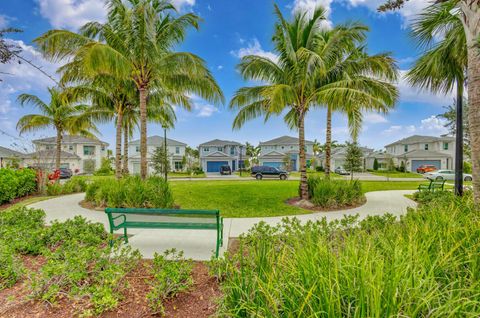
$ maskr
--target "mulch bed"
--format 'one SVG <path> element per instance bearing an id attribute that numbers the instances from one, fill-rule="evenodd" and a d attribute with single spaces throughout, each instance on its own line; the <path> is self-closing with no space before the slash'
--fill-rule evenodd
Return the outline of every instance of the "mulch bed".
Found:
<path id="1" fill-rule="evenodd" d="M 286 204 L 297 207 L 299 207 L 306 210 L 317 212 L 331 212 L 356 208 L 361 206 L 365 204 L 366 203 L 366 199 L 365 197 L 360 201 L 353 204 L 340 206 L 331 207 L 325 208 L 325 207 L 303 204 L 299 203 L 301 200 L 301 198 L 297 197 L 286 200 Z"/>
<path id="2" fill-rule="evenodd" d="M 11 287 L 0 291 L 0 317 L 47 317 L 52 318 L 77 317 L 87 306 L 86 301 L 71 299 L 67 297 L 59 299 L 57 303 L 53 304 L 28 299 L 28 276 Z M 182 293 L 165 303 L 166 313 L 165 317 L 199 318 L 209 317 L 215 313 L 217 308 L 217 300 L 221 295 L 218 283 L 215 278 L 209 276 L 207 266 L 201 262 L 195 262 L 193 272 L 194 286 L 187 292 Z M 124 298 L 115 310 L 103 313 L 100 317 L 149 317 L 153 316 L 148 306 L 146 296 L 150 289 L 149 281 L 152 279 L 148 272 L 148 266 L 151 260 L 142 260 L 138 267 L 127 275 L 128 287 L 124 292 Z M 38 270 L 46 260 L 41 256 L 22 256 L 23 265 L 29 270 Z"/>

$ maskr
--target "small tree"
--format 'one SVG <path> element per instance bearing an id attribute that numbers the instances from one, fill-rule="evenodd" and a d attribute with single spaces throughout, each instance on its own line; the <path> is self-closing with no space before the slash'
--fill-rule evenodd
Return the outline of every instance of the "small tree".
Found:
<path id="1" fill-rule="evenodd" d="M 406 172 L 406 168 L 405 163 L 402 159 L 399 169 L 400 172 Z"/>
<path id="2" fill-rule="evenodd" d="M 374 171 L 378 171 L 379 167 L 379 164 L 377 158 L 375 158 L 373 164 L 373 169 Z"/>
<path id="3" fill-rule="evenodd" d="M 357 143 L 358 142 L 347 142 L 347 150 L 345 159 L 344 168 L 348 171 L 350 171 L 351 176 L 351 180 L 353 180 L 353 172 L 356 171 L 360 171 L 362 167 L 362 160 L 363 154 L 360 148 Z"/>
<path id="4" fill-rule="evenodd" d="M 151 160 L 152 162 L 152 167 L 156 174 L 160 175 L 164 175 L 165 173 L 170 171 L 170 161 L 168 157 L 168 154 L 163 146 L 161 146 L 156 148 L 154 152 Z"/>
<path id="5" fill-rule="evenodd" d="M 289 171 L 290 172 L 291 170 L 292 162 L 291 158 L 288 154 L 284 156 L 282 160 L 282 164 L 285 170 Z"/>

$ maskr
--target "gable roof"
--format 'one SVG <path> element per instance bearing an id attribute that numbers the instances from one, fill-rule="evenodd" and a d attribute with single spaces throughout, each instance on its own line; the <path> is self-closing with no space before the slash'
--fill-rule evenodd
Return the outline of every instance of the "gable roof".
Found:
<path id="1" fill-rule="evenodd" d="M 289 145 L 293 144 L 298 145 L 299 143 L 299 139 L 295 137 L 287 136 L 286 135 L 268 141 L 262 142 L 259 143 L 260 146 L 265 145 Z M 314 144 L 314 142 L 307 140 L 305 140 L 305 144 Z"/>
<path id="2" fill-rule="evenodd" d="M 56 150 L 41 150 L 35 152 L 23 155 L 22 157 L 26 159 L 52 159 L 56 158 Z M 61 159 L 81 159 L 78 155 L 71 153 L 63 151 L 61 151 Z"/>
<path id="3" fill-rule="evenodd" d="M 397 156 L 395 157 L 400 158 L 442 158 L 451 157 L 450 155 L 446 153 L 442 153 L 434 151 L 424 150 L 418 150 L 416 149 Z"/>
<path id="4" fill-rule="evenodd" d="M 216 151 L 205 155 L 202 155 L 201 158 L 231 158 L 233 157 L 225 153 L 220 151 Z"/>
<path id="5" fill-rule="evenodd" d="M 242 144 L 238 142 L 225 140 L 215 139 L 201 144 L 198 146 L 220 146 L 231 145 L 242 146 Z"/>
<path id="6" fill-rule="evenodd" d="M 433 136 L 417 135 L 414 135 L 407 137 L 387 145 L 384 147 L 387 147 L 399 144 L 412 144 L 424 142 L 428 142 L 447 141 L 454 141 L 455 139 L 454 137 L 448 136 L 441 136 L 439 137 Z"/>
<path id="7" fill-rule="evenodd" d="M 97 144 L 108 145 L 108 143 L 100 140 L 98 139 L 90 138 L 82 136 L 74 135 L 64 135 L 62 138 L 62 143 L 65 144 L 77 143 L 88 144 Z M 49 138 L 44 138 L 31 141 L 35 144 L 56 144 L 56 137 L 47 137 Z"/>
<path id="8" fill-rule="evenodd" d="M 157 146 L 161 146 L 164 145 L 164 138 L 160 136 L 156 135 L 151 136 L 147 137 L 147 145 Z M 168 146 L 187 146 L 187 144 L 179 141 L 167 138 L 166 137 L 167 145 Z M 132 141 L 128 144 L 133 145 L 140 145 L 140 139 Z"/>
<path id="9" fill-rule="evenodd" d="M 24 154 L 14 150 L 4 147 L 0 146 L 0 157 L 5 158 L 21 157 L 25 155 Z"/>

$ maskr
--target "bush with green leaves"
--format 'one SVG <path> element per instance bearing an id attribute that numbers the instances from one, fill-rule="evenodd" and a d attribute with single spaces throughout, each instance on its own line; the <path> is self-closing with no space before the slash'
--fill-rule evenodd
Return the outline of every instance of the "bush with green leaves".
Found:
<path id="1" fill-rule="evenodd" d="M 114 171 L 112 167 L 112 163 L 110 159 L 106 157 L 104 157 L 103 159 L 102 157 L 100 168 L 94 172 L 94 175 L 97 176 L 106 176 L 113 175 Z"/>
<path id="2" fill-rule="evenodd" d="M 24 196 L 36 192 L 37 188 L 36 173 L 33 169 L 20 169 L 0 168 L 0 204 L 11 201 L 16 198 Z"/>
<path id="3" fill-rule="evenodd" d="M 0 240 L 0 290 L 13 286 L 22 275 L 23 268 L 14 251 L 9 245 L 8 243 Z"/>
<path id="4" fill-rule="evenodd" d="M 0 240 L 7 243 L 14 252 L 25 254 L 39 254 L 44 249 L 44 245 L 43 241 L 45 236 L 45 230 L 44 226 L 45 222 L 45 211 L 38 209 L 31 209 L 24 207 L 17 208 L 6 210 L 0 213 Z"/>
<path id="5" fill-rule="evenodd" d="M 413 199 L 419 203 L 422 204 L 426 204 L 443 199 L 454 200 L 455 196 L 453 192 L 451 191 L 418 191 L 413 194 Z"/>
<path id="6" fill-rule="evenodd" d="M 145 208 L 172 208 L 174 203 L 172 193 L 168 183 L 163 178 L 154 176 L 143 180 L 137 176 L 130 176 L 118 180 L 114 179 L 104 180 L 97 180 L 88 185 L 86 192 L 85 200 L 91 202 L 100 207 L 121 207 L 128 208 L 132 207 Z"/>
<path id="7" fill-rule="evenodd" d="M 103 224 L 99 223 L 93 223 L 80 216 L 76 216 L 72 219 L 69 219 L 63 222 L 55 221 L 51 224 L 51 226 L 45 229 L 44 241 L 47 247 L 51 248 L 55 248 L 66 243 L 69 244 L 73 242 L 86 246 L 99 246 L 107 241 L 108 235 L 104 228 Z"/>
<path id="8" fill-rule="evenodd" d="M 77 176 L 74 176 L 64 183 L 56 182 L 51 183 L 47 184 L 47 195 L 51 196 L 55 196 L 83 192 L 85 192 L 87 188 L 87 183 L 85 179 Z"/>
<path id="9" fill-rule="evenodd" d="M 179 293 L 188 290 L 193 284 L 193 279 L 191 275 L 193 266 L 193 262 L 190 260 L 185 260 L 183 257 L 183 252 L 178 252 L 174 249 L 165 251 L 164 255 L 155 253 L 152 265 L 151 272 L 153 276 L 153 280 L 150 282 L 152 289 L 147 295 L 148 302 L 151 309 L 154 313 L 164 315 L 164 301 L 175 296 Z"/>
<path id="10" fill-rule="evenodd" d="M 114 309 L 122 298 L 122 291 L 127 287 L 125 277 L 131 270 L 137 266 L 141 256 L 138 251 L 133 251 L 130 247 L 126 247 L 116 244 L 112 250 L 108 245 L 101 247 L 82 243 L 78 241 L 70 241 L 53 250 L 45 253 L 46 262 L 39 271 L 29 273 L 31 280 L 31 298 L 55 304 L 59 297 L 66 295 L 70 297 L 81 297 L 89 300 L 90 308 L 85 314 L 100 315 L 103 311 Z"/>
<path id="11" fill-rule="evenodd" d="M 336 208 L 355 205 L 365 201 L 365 197 L 362 190 L 360 181 L 356 180 L 349 181 L 332 179 L 316 176 L 309 176 L 308 180 L 309 198 L 311 202 L 317 206 L 324 208 Z"/>
<path id="12" fill-rule="evenodd" d="M 222 284 L 223 297 L 221 301 L 219 316 L 232 317 L 445 317 L 449 316 L 466 317 L 480 317 L 479 287 L 480 283 L 480 220 L 478 209 L 474 206 L 472 197 L 469 193 L 463 198 L 444 196 L 422 205 L 416 210 L 411 209 L 399 220 L 390 215 L 371 217 L 359 222 L 358 218 L 349 217 L 341 221 L 329 222 L 324 220 L 303 224 L 291 219 L 276 227 L 260 224 L 240 239 L 238 252 L 228 257 L 229 269 Z"/>

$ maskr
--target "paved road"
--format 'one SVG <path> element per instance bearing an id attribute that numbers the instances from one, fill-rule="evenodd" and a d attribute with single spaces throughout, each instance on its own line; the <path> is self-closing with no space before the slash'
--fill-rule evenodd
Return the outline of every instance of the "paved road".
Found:
<path id="1" fill-rule="evenodd" d="M 133 235 L 130 239 L 130 246 L 138 248 L 145 258 L 152 258 L 155 252 L 162 252 L 166 249 L 175 248 L 185 251 L 185 256 L 197 260 L 207 260 L 211 258 L 212 253 L 215 248 L 216 236 L 215 231 L 160 230 L 149 229 L 132 229 L 127 231 Z M 365 205 L 353 209 L 328 212 L 321 212 L 295 216 L 302 222 L 313 220 L 320 220 L 324 217 L 328 220 L 340 219 L 347 215 L 359 214 L 361 218 L 371 215 L 379 215 L 388 212 L 398 216 L 405 213 L 408 207 L 415 207 L 415 203 L 403 195 L 415 192 L 408 190 L 382 191 L 370 192 L 366 194 L 367 201 Z M 84 193 L 76 194 L 63 196 L 35 203 L 29 206 L 45 210 L 47 223 L 55 220 L 64 221 L 77 215 L 82 216 L 93 222 L 102 222 L 108 231 L 108 220 L 105 213 L 86 209 L 80 206 L 79 202 L 84 199 Z M 222 254 L 228 245 L 228 239 L 247 232 L 254 224 L 263 221 L 275 226 L 284 217 L 262 217 L 260 218 L 225 218 L 224 223 L 224 246 L 221 250 Z"/>

